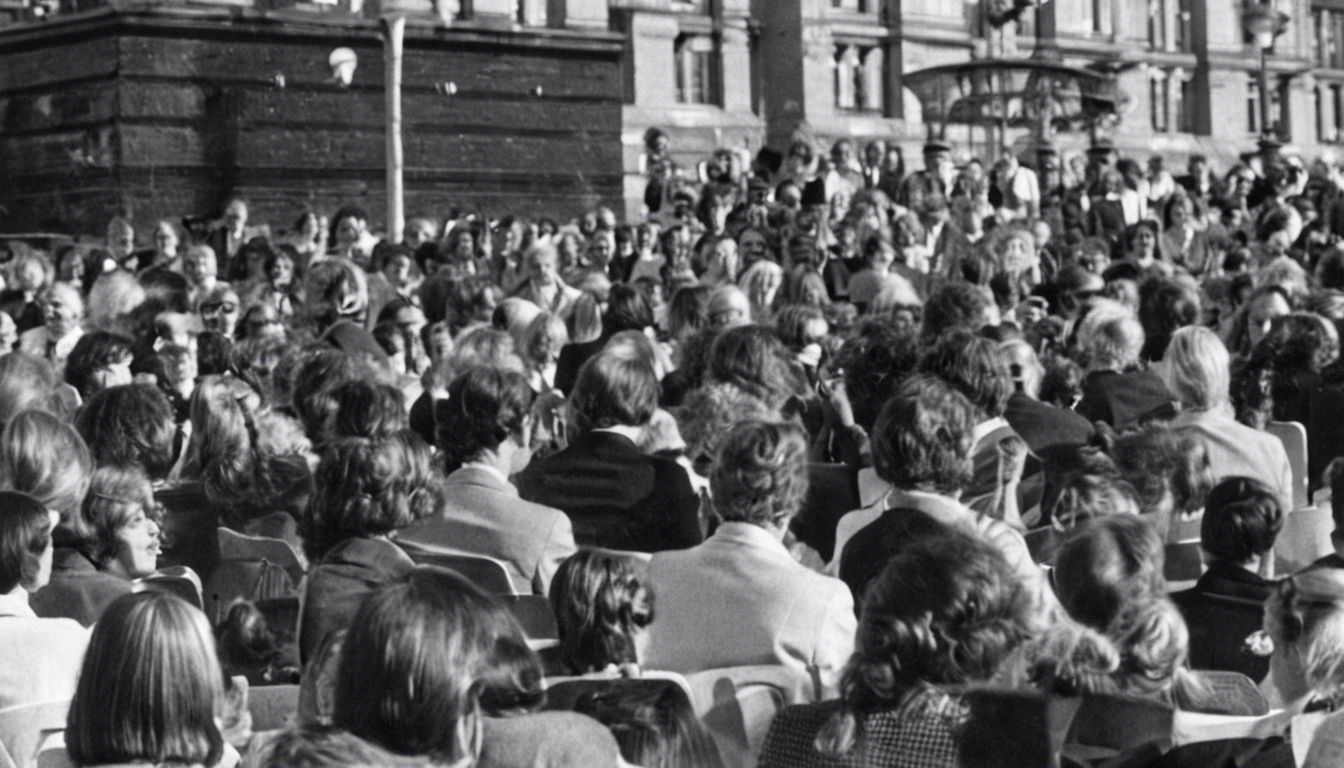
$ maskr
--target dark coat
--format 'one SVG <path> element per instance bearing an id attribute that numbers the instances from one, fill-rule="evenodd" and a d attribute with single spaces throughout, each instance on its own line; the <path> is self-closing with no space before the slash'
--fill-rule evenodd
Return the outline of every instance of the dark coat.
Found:
<path id="1" fill-rule="evenodd" d="M 98 620 L 107 606 L 118 597 L 132 592 L 133 588 L 130 582 L 98 570 L 92 561 L 75 548 L 58 547 L 54 550 L 51 579 L 47 585 L 30 595 L 29 603 L 34 612 L 41 618 L 68 618 L 76 620 L 86 627 L 91 626 Z"/>
<path id="2" fill-rule="evenodd" d="M 362 601 L 369 593 L 410 573 L 415 564 L 405 552 L 388 540 L 379 538 L 351 538 L 335 546 L 308 575 L 299 630 L 300 660 L 305 661 L 315 655 L 325 639 L 331 632 L 349 627 Z"/>
<path id="3" fill-rule="evenodd" d="M 1192 588 L 1171 594 L 1171 598 L 1184 617 L 1190 633 L 1189 660 L 1192 668 L 1198 670 L 1209 669 L 1241 672 L 1258 684 L 1265 678 L 1269 668 L 1269 658 L 1254 656 L 1243 650 L 1246 638 L 1262 628 L 1264 602 L 1274 590 L 1274 584 L 1240 567 L 1215 560 Z"/>
<path id="4" fill-rule="evenodd" d="M 566 512 L 573 525 L 575 542 L 579 545 L 648 552 L 687 548 L 702 542 L 699 520 L 699 500 L 684 469 L 671 459 L 647 455 L 627 437 L 609 432 L 591 431 L 577 437 L 564 450 L 536 461 L 513 479 L 523 499 Z"/>
<path id="5" fill-rule="evenodd" d="M 1175 414 L 1174 399 L 1160 377 L 1152 370 L 1140 370 L 1121 374 L 1113 371 L 1094 371 L 1085 377 L 1082 388 L 1083 395 L 1075 411 L 1091 422 L 1102 421 L 1117 429 L 1122 429 L 1139 424 L 1141 420 L 1152 418 L 1172 418 Z"/>

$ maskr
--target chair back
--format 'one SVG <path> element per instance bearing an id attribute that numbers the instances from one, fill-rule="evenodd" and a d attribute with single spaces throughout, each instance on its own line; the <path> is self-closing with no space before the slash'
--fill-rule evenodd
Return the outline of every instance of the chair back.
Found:
<path id="1" fill-rule="evenodd" d="M 0 768 L 35 768 L 39 763 L 39 756 L 47 739 L 64 732 L 70 701 L 53 701 L 13 706 L 0 710 Z"/>
<path id="2" fill-rule="evenodd" d="M 407 542 L 398 541 L 397 543 L 416 564 L 440 567 L 454 571 L 488 594 L 505 596 L 518 594 L 504 563 L 489 557 L 448 551 L 435 548 L 427 548 Z"/>
<path id="3" fill-rule="evenodd" d="M 1317 559 L 1335 551 L 1331 537 L 1334 527 L 1330 506 L 1300 508 L 1286 514 L 1274 549 L 1277 561 L 1282 565 L 1277 571 L 1290 573 L 1302 569 Z"/>
<path id="4" fill-rule="evenodd" d="M 1191 542 L 1169 543 L 1165 546 L 1165 556 L 1164 575 L 1171 591 L 1189 588 L 1199 579 L 1203 572 L 1203 555 L 1200 542 Z"/>
<path id="5" fill-rule="evenodd" d="M 1259 716 L 1267 714 L 1270 709 L 1267 699 L 1254 682 L 1241 672 L 1218 670 L 1195 670 L 1190 673 L 1205 693 L 1200 698 L 1201 712 L 1234 716 Z"/>
<path id="6" fill-rule="evenodd" d="M 547 597 L 539 595 L 511 595 L 504 597 L 503 601 L 528 638 L 534 640 L 559 640 L 559 635 L 556 618 Z"/>
<path id="7" fill-rule="evenodd" d="M 346 633 L 346 629 L 339 629 L 328 634 L 313 657 L 309 659 L 302 672 L 296 704 L 298 724 L 305 725 L 329 720 L 333 712 L 338 668 Z"/>
<path id="8" fill-rule="evenodd" d="M 1307 433 L 1303 424 L 1293 421 L 1288 422 L 1272 421 L 1265 425 L 1265 431 L 1275 436 L 1284 444 L 1292 474 L 1292 500 L 1294 509 L 1299 509 L 1310 504 L 1308 488 L 1310 481 Z"/>
<path id="9" fill-rule="evenodd" d="M 1060 539 L 1058 532 L 1051 525 L 1047 525 L 1025 531 L 1024 536 L 1026 544 L 1034 562 L 1041 563 L 1048 558 Z"/>
<path id="10" fill-rule="evenodd" d="M 299 706 L 300 686 L 296 684 L 282 684 L 284 685 L 250 686 L 247 691 L 247 707 L 252 719 L 252 728 L 254 732 L 282 729 L 297 724 Z"/>
<path id="11" fill-rule="evenodd" d="M 188 566 L 172 566 L 133 581 L 134 591 L 152 590 L 173 594 L 181 598 L 198 609 L 203 609 L 202 586 L 198 575 Z"/>
<path id="12" fill-rule="evenodd" d="M 280 539 L 245 535 L 221 526 L 217 531 L 220 554 L 220 563 L 207 581 L 205 592 L 205 605 L 207 616 L 215 623 L 222 619 L 228 608 L 235 600 L 244 599 L 254 602 L 270 598 L 297 597 L 305 573 L 302 561 L 289 543 Z"/>
<path id="13" fill-rule="evenodd" d="M 958 740 L 958 765 L 964 768 L 995 768 L 1008 765 L 1038 768 L 1056 768 L 1060 763 L 1058 758 L 1073 719 L 1081 703 L 1078 697 L 1052 697 L 1036 691 L 990 687 L 978 687 L 965 690 L 963 700 L 968 706 L 969 716 Z"/>
<path id="14" fill-rule="evenodd" d="M 1122 752 L 1138 749 L 1150 744 L 1159 744 L 1164 749 L 1171 747 L 1173 736 L 1174 709 L 1151 700 L 1120 695 L 1091 695 L 1082 697 L 1066 738 L 1067 751 L 1071 754 L 1095 757 L 1109 757 Z"/>
<path id="15" fill-rule="evenodd" d="M 779 711 L 790 705 L 811 701 L 812 682 L 792 669 L 775 665 L 761 665 L 726 668 L 690 673 L 685 676 L 691 690 L 698 717 L 715 742 L 725 765 L 756 765 L 771 723 Z"/>

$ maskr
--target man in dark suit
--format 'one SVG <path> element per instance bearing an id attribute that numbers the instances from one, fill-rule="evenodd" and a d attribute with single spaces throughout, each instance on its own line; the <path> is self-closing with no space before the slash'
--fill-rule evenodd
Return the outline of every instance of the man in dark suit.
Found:
<path id="1" fill-rule="evenodd" d="M 246 240 L 246 227 L 248 219 L 247 203 L 239 199 L 229 201 L 224 213 L 222 226 L 210 231 L 205 240 L 205 244 L 209 245 L 214 251 L 224 274 L 230 274 L 233 260 L 239 250 Z"/>
<path id="2" fill-rule="evenodd" d="M 572 522 L 575 541 L 580 545 L 646 552 L 688 548 L 701 542 L 703 535 L 699 520 L 699 500 L 684 469 L 673 460 L 646 454 L 636 442 L 656 410 L 659 390 L 655 372 L 644 362 L 609 353 L 599 353 L 581 367 L 570 400 L 579 434 L 564 450 L 535 462 L 514 478 L 520 494 L 526 500 L 564 511 Z"/>
<path id="3" fill-rule="evenodd" d="M 1208 164 L 1207 158 L 1201 154 L 1192 154 L 1189 158 L 1187 166 L 1188 173 L 1179 177 L 1175 180 L 1186 192 L 1191 199 L 1207 207 L 1210 202 L 1218 193 L 1215 180 Z"/>
<path id="4" fill-rule="evenodd" d="M 600 352 L 612 336 L 623 331 L 632 330 L 643 332 L 654 325 L 653 313 L 642 293 L 638 289 L 626 284 L 613 285 L 609 295 L 607 312 L 603 316 L 601 336 L 593 341 L 567 344 L 561 350 L 557 362 L 554 382 L 557 389 L 568 395 L 573 387 L 581 367 L 586 361 Z"/>
<path id="5" fill-rule="evenodd" d="M 1140 355 L 1145 339 L 1142 327 L 1132 312 L 1122 306 L 1109 304 L 1094 308 L 1082 319 L 1078 335 L 1078 344 L 1090 366 L 1082 384 L 1082 397 L 1075 410 L 1091 422 L 1102 421 L 1117 429 L 1123 429 L 1153 418 L 1170 418 L 1175 415 L 1174 398 L 1162 380 L 1154 371 L 1140 368 Z"/>

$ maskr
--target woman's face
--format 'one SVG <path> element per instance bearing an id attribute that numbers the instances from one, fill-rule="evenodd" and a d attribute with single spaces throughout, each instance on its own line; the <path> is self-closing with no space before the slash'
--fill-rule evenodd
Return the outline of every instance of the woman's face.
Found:
<path id="1" fill-rule="evenodd" d="M 411 259 L 403 254 L 398 254 L 387 261 L 384 267 L 384 276 L 394 288 L 400 288 L 409 284 L 411 273 Z"/>
<path id="2" fill-rule="evenodd" d="M 179 241 L 175 229 L 167 222 L 160 222 L 157 226 L 154 233 L 154 243 L 157 254 L 163 257 L 170 257 L 175 255 Z"/>
<path id="3" fill-rule="evenodd" d="M 277 258 L 273 264 L 272 268 L 268 276 L 273 286 L 278 287 L 286 287 L 292 283 L 294 274 L 294 264 L 292 260 L 288 258 Z"/>
<path id="4" fill-rule="evenodd" d="M 753 231 L 747 231 L 740 236 L 739 249 L 742 253 L 744 262 L 748 265 L 765 258 L 767 254 L 767 244 L 765 239 L 760 233 Z"/>
<path id="5" fill-rule="evenodd" d="M 1142 227 L 1135 234 L 1134 252 L 1135 256 L 1141 259 L 1151 258 L 1155 252 L 1156 244 L 1156 239 L 1151 230 L 1146 227 Z"/>
<path id="6" fill-rule="evenodd" d="M 1190 203 L 1187 201 L 1173 206 L 1171 210 L 1171 226 L 1174 228 L 1183 227 L 1189 220 L 1191 216 Z"/>
<path id="7" fill-rule="evenodd" d="M 72 250 L 65 254 L 58 265 L 57 279 L 64 282 L 76 283 L 82 280 L 84 273 L 84 262 L 82 256 L 76 251 Z"/>
<path id="8" fill-rule="evenodd" d="M 1253 347 L 1269 332 L 1273 319 L 1290 314 L 1291 309 L 1282 296 L 1277 293 L 1272 293 L 1259 297 L 1248 309 L 1248 337 Z"/>
<path id="9" fill-rule="evenodd" d="M 116 531 L 115 535 L 118 545 L 115 560 L 120 570 L 130 578 L 140 578 L 150 574 L 157 570 L 157 562 L 160 552 L 160 529 L 157 523 L 145 513 L 144 508 L 138 507 L 130 519 Z"/>
<path id="10" fill-rule="evenodd" d="M 336 232 L 337 246 L 342 248 L 351 246 L 359 241 L 366 225 L 364 221 L 351 216 L 347 216 L 338 222 Z"/>
<path id="11" fill-rule="evenodd" d="M 457 238 L 453 253 L 455 259 L 459 261 L 466 261 L 474 258 L 475 248 L 475 238 L 470 232 L 461 232 Z"/>

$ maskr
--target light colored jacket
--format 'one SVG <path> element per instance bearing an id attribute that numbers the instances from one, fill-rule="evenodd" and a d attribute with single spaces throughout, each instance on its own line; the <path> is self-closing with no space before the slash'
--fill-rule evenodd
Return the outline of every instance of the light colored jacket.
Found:
<path id="1" fill-rule="evenodd" d="M 684 673 L 743 665 L 780 664 L 811 678 L 820 698 L 836 697 L 841 672 L 853 649 L 856 626 L 853 598 L 844 582 L 814 572 L 794 561 L 782 543 L 762 527 L 740 522 L 726 522 L 705 542 L 691 549 L 656 553 L 650 562 L 649 575 L 656 605 L 655 620 L 649 629 L 646 649 L 641 661 L 646 668 Z"/>
<path id="2" fill-rule="evenodd" d="M 1285 514 L 1293 510 L 1293 481 L 1291 467 L 1282 441 L 1272 434 L 1243 425 L 1228 415 L 1208 410 L 1200 411 L 1186 410 L 1179 413 L 1172 421 L 1172 427 L 1195 438 L 1204 445 L 1216 481 L 1239 476 L 1249 477 L 1263 482 L 1278 496 Z"/>
<path id="3" fill-rule="evenodd" d="M 18 705 L 69 700 L 73 697 L 84 654 L 90 638 L 90 631 L 72 619 L 58 618 L 38 618 L 28 605 L 26 592 L 17 591 L 9 595 L 0 595 L 0 658 L 5 662 L 0 665 L 0 709 Z"/>

